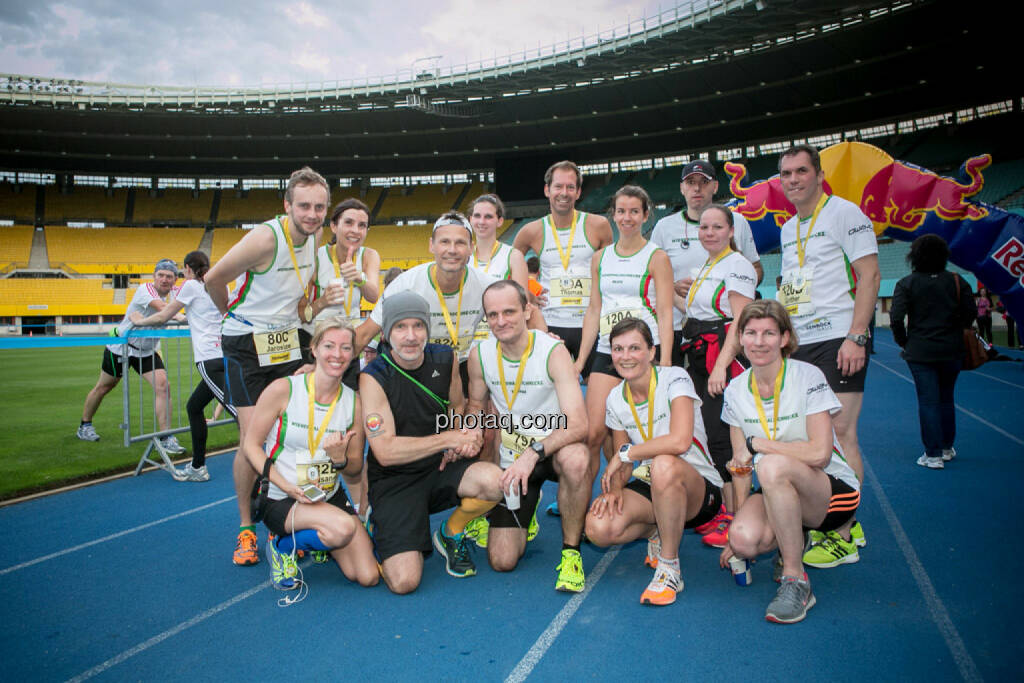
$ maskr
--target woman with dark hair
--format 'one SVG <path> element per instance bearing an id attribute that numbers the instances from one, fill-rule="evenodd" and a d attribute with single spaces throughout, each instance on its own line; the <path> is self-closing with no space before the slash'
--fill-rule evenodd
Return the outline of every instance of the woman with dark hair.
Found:
<path id="1" fill-rule="evenodd" d="M 989 344 L 993 344 L 992 327 L 992 309 L 993 307 L 990 295 L 987 288 L 979 283 L 976 302 L 977 310 L 977 324 L 980 336 L 986 340 Z"/>
<path id="2" fill-rule="evenodd" d="M 890 312 L 890 323 L 895 341 L 903 348 L 902 354 L 913 376 L 918 398 L 921 436 L 926 452 L 917 459 L 917 464 L 932 469 L 940 469 L 957 455 L 954 448 L 955 428 L 954 387 L 964 357 L 963 330 L 972 327 L 976 310 L 969 285 L 959 275 L 945 271 L 950 249 L 940 236 L 931 234 L 920 237 L 914 241 L 907 257 L 913 272 L 897 283 Z M 909 318 L 909 325 L 904 326 L 904 318 Z"/>
<path id="3" fill-rule="evenodd" d="M 177 481 L 207 482 L 210 478 L 205 462 L 208 429 L 204 413 L 206 406 L 215 399 L 227 408 L 237 420 L 237 414 L 234 408 L 226 402 L 224 368 L 221 346 L 221 315 L 207 293 L 203 283 L 204 277 L 210 266 L 209 257 L 203 251 L 191 251 L 184 259 L 185 282 L 172 300 L 161 310 L 145 318 L 138 313 L 132 315 L 132 322 L 137 326 L 156 326 L 165 324 L 182 309 L 186 308 L 193 350 L 193 360 L 201 377 L 186 405 L 192 441 L 193 458 L 191 462 L 175 474 Z"/>

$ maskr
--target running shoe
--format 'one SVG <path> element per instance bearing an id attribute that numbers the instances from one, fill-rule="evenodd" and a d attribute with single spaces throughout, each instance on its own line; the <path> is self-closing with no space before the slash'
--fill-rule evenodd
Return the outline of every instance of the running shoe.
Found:
<path id="1" fill-rule="evenodd" d="M 161 445 L 166 452 L 170 454 L 180 454 L 185 453 L 186 449 L 179 443 L 174 435 L 170 435 L 161 439 Z"/>
<path id="2" fill-rule="evenodd" d="M 683 583 L 680 572 L 670 568 L 658 567 L 652 580 L 641 596 L 641 604 L 661 606 L 669 605 L 675 602 L 677 593 L 683 589 Z"/>
<path id="3" fill-rule="evenodd" d="M 859 521 L 855 521 L 850 530 L 851 539 L 858 548 L 866 547 L 866 538 L 862 527 Z"/>
<path id="4" fill-rule="evenodd" d="M 703 536 L 702 541 L 707 546 L 719 548 L 724 548 L 728 541 L 728 530 L 733 518 L 733 514 L 725 512 L 720 512 L 715 519 L 717 521 L 714 528 L 708 533 Z"/>
<path id="5" fill-rule="evenodd" d="M 556 569 L 558 576 L 554 589 L 558 591 L 579 593 L 585 589 L 585 579 L 580 551 L 572 549 L 562 549 L 561 560 Z"/>
<path id="6" fill-rule="evenodd" d="M 270 566 L 272 583 L 278 588 L 284 590 L 292 590 L 298 587 L 298 567 L 295 557 L 289 553 L 282 553 L 277 550 L 275 542 L 267 542 L 266 547 L 267 556 Z"/>
<path id="7" fill-rule="evenodd" d="M 442 524 L 433 535 L 433 544 L 438 551 L 446 560 L 446 572 L 454 577 L 463 578 L 475 575 L 477 570 L 470 556 L 467 533 L 460 533 L 453 537 L 447 535 L 444 530 L 446 522 L 442 522 Z"/>
<path id="8" fill-rule="evenodd" d="M 256 535 L 252 530 L 244 529 L 238 535 L 236 546 L 233 557 L 234 564 L 241 566 L 254 565 L 259 562 L 258 549 L 258 543 Z"/>
<path id="9" fill-rule="evenodd" d="M 469 521 L 466 526 L 465 531 L 466 536 L 474 541 L 479 548 L 487 548 L 489 532 L 489 523 L 485 516 L 480 516 Z"/>
<path id="10" fill-rule="evenodd" d="M 77 438 L 84 441 L 92 441 L 94 442 L 100 440 L 100 437 L 92 424 L 85 424 L 78 427 L 76 434 Z"/>
<path id="11" fill-rule="evenodd" d="M 527 542 L 534 540 L 539 532 L 539 524 L 537 520 L 537 513 L 543 497 L 543 493 L 540 492 L 527 532 Z"/>
<path id="12" fill-rule="evenodd" d="M 944 469 L 944 461 L 941 456 L 935 457 L 930 457 L 923 453 L 916 461 L 917 465 L 931 469 Z"/>
<path id="13" fill-rule="evenodd" d="M 654 532 L 647 540 L 647 550 L 644 562 L 645 565 L 653 569 L 657 568 L 658 564 L 658 558 L 660 554 L 661 547 L 659 531 L 656 528 Z"/>
<path id="14" fill-rule="evenodd" d="M 846 541 L 835 531 L 828 531 L 824 541 L 814 545 L 803 554 L 803 564 L 817 568 L 831 568 L 842 564 L 859 562 L 859 555 L 857 547 L 853 541 Z"/>
<path id="15" fill-rule="evenodd" d="M 943 461 L 948 462 L 956 458 L 957 454 L 956 449 L 952 447 L 948 449 L 943 449 L 941 457 Z"/>
<path id="16" fill-rule="evenodd" d="M 174 477 L 177 481 L 204 482 L 211 480 L 207 467 L 204 465 L 198 468 L 194 468 L 190 462 L 184 468 L 175 471 Z"/>
<path id="17" fill-rule="evenodd" d="M 312 561 L 317 564 L 322 564 L 327 563 L 331 559 L 328 551 L 311 551 Z"/>
<path id="18" fill-rule="evenodd" d="M 810 548 L 811 546 L 822 543 L 826 538 L 826 534 L 827 533 L 812 529 L 808 531 L 808 538 L 805 546 L 805 550 Z"/>
<path id="19" fill-rule="evenodd" d="M 774 623 L 785 624 L 795 623 L 803 620 L 806 616 L 808 610 L 815 605 L 816 601 L 808 580 L 792 576 L 783 576 L 775 598 L 770 603 L 766 611 L 766 620 Z"/>
<path id="20" fill-rule="evenodd" d="M 546 508 L 546 514 L 553 516 L 560 516 L 560 512 L 557 500 L 552 503 Z"/>
<path id="21" fill-rule="evenodd" d="M 702 536 L 715 530 L 719 516 L 726 514 L 726 510 L 724 504 L 720 506 L 720 510 L 713 519 L 701 525 L 694 528 L 695 533 Z"/>

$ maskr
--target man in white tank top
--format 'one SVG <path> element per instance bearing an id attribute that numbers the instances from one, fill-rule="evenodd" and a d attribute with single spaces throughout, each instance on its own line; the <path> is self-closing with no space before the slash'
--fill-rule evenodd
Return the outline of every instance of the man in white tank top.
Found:
<path id="1" fill-rule="evenodd" d="M 489 397 L 501 418 L 511 418 L 509 428 L 501 427 L 500 465 L 504 470 L 500 484 L 505 492 L 511 488 L 521 496 L 518 511 L 501 504 L 490 512 L 487 545 L 489 562 L 496 571 L 511 571 L 525 552 L 528 526 L 540 499 L 540 487 L 547 480 L 559 482 L 558 497 L 561 514 L 563 549 L 555 589 L 578 593 L 585 587 L 579 544 L 594 476 L 589 470 L 589 454 L 586 446 L 587 420 L 582 394 L 565 345 L 544 333 L 526 329 L 531 307 L 525 290 L 514 281 L 502 281 L 489 286 L 482 299 L 492 336 L 476 345 L 469 355 L 470 388 L 467 415 L 481 415 Z"/>
<path id="2" fill-rule="evenodd" d="M 563 340 L 574 359 L 578 357 L 582 334 L 583 316 L 588 304 L 591 288 L 597 284 L 591 282 L 590 264 L 595 251 L 612 243 L 613 233 L 609 222 L 604 216 L 576 212 L 575 205 L 581 196 L 582 176 L 576 164 L 570 161 L 561 161 L 551 166 L 545 174 L 544 194 L 548 198 L 551 211 L 549 215 L 526 224 L 515 237 L 514 247 L 526 255 L 532 250 L 540 258 L 541 266 L 539 281 L 546 290 L 547 303 L 542 312 L 549 330 Z"/>
<path id="3" fill-rule="evenodd" d="M 299 335 L 299 324 L 312 320 L 312 311 L 305 298 L 305 290 L 312 274 L 317 234 L 324 222 L 330 198 L 326 179 L 306 166 L 291 175 L 284 193 L 284 213 L 256 227 L 222 257 L 206 274 L 205 284 L 212 300 L 224 318 L 222 325 L 222 342 L 229 399 L 238 411 L 240 438 L 243 442 L 259 396 L 274 379 L 290 375 L 303 364 Z M 233 561 L 239 565 L 257 564 L 259 558 L 249 499 L 257 474 L 240 450 L 235 455 L 233 471 L 241 525 Z M 233 299 L 229 299 L 227 283 L 242 277 Z"/>

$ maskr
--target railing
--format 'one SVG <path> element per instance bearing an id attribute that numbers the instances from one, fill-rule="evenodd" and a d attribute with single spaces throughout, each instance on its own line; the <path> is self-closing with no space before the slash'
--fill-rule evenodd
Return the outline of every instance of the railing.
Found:
<path id="1" fill-rule="evenodd" d="M 558 64 L 584 61 L 589 57 L 616 51 L 696 25 L 760 1 L 756 0 L 691 0 L 651 15 L 629 20 L 624 24 L 548 45 L 456 65 L 440 65 L 435 57 L 424 60 L 435 64 L 417 68 L 403 69 L 388 75 L 314 82 L 262 84 L 258 86 L 169 86 L 99 82 L 0 73 L 0 103 L 61 103 L 98 105 L 170 105 L 249 104 L 273 107 L 280 102 L 416 91 L 423 93 L 422 89 L 508 75 Z"/>

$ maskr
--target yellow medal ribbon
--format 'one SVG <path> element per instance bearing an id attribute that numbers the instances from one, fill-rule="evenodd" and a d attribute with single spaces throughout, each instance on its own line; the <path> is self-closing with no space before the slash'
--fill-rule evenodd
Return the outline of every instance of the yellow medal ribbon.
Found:
<path id="1" fill-rule="evenodd" d="M 328 245 L 327 251 L 333 267 L 335 278 L 341 279 L 340 271 L 340 267 L 335 250 Z M 349 283 L 348 286 L 346 299 L 344 304 L 344 308 L 346 317 L 350 317 L 353 291 L 354 287 L 352 283 Z M 355 263 L 358 255 L 358 249 L 352 260 L 353 264 Z"/>
<path id="2" fill-rule="evenodd" d="M 803 240 L 801 240 L 800 233 L 800 226 L 801 222 L 798 217 L 798 222 L 796 226 L 796 241 L 797 245 L 798 261 L 800 268 L 803 268 L 806 256 L 806 243 L 809 239 L 820 213 L 827 202 L 830 196 L 823 192 L 817 203 L 812 215 L 808 231 Z"/>
<path id="3" fill-rule="evenodd" d="M 488 268 L 490 263 L 493 259 L 495 254 L 500 246 L 500 242 L 496 240 L 491 250 L 488 261 L 481 267 Z M 476 251 L 474 248 L 473 255 L 473 261 L 474 267 L 480 267 L 478 259 L 477 258 Z"/>
<path id="4" fill-rule="evenodd" d="M 318 430 L 314 433 L 314 429 L 315 415 L 314 411 L 315 399 L 315 382 L 312 381 L 314 373 L 309 373 L 306 378 L 306 385 L 308 397 L 308 406 L 309 410 L 308 419 L 308 438 L 307 443 L 311 457 L 315 457 L 316 450 L 324 435 L 328 424 L 337 406 L 342 388 L 339 382 L 338 390 L 331 402 L 327 412 Z"/>
<path id="5" fill-rule="evenodd" d="M 775 440 L 778 429 L 778 421 L 779 405 L 781 401 L 781 389 L 783 382 L 786 366 L 786 361 L 783 357 L 782 363 L 774 382 L 774 391 L 772 399 L 773 403 L 773 418 L 772 429 L 769 431 L 766 414 L 759 391 L 756 386 L 756 382 L 753 371 L 750 372 L 750 378 L 749 382 L 750 390 L 753 395 L 758 414 L 759 420 L 766 437 L 771 440 Z"/>
<path id="6" fill-rule="evenodd" d="M 500 340 L 496 345 L 498 371 L 501 388 L 510 413 L 520 390 L 525 367 L 533 349 L 535 337 L 535 333 L 530 332 L 529 339 L 527 347 L 520 359 L 520 363 L 511 397 L 509 396 L 506 385 L 501 345 Z"/>
<path id="7" fill-rule="evenodd" d="M 281 223 L 283 227 L 283 231 L 289 250 L 289 254 L 291 258 L 296 276 L 300 283 L 300 292 L 306 293 L 306 283 L 303 281 L 298 263 L 294 251 L 295 250 L 292 238 L 290 234 L 289 225 L 289 219 L 286 215 Z M 307 239 L 312 236 L 307 236 Z"/>
<path id="8" fill-rule="evenodd" d="M 568 243 L 564 251 L 561 245 L 557 230 L 554 223 L 553 214 L 550 223 L 553 237 L 560 256 L 564 271 L 568 269 L 578 218 L 578 213 L 574 208 L 572 219 Z"/>
<path id="9" fill-rule="evenodd" d="M 647 432 L 645 433 L 642 426 L 631 391 L 627 383 L 624 388 L 627 402 L 630 408 L 637 428 L 644 443 L 653 437 L 653 429 L 654 411 L 653 400 L 655 391 L 657 384 L 657 368 L 652 365 L 647 400 L 648 405 L 647 428 Z"/>
<path id="10" fill-rule="evenodd" d="M 459 285 L 457 305 L 457 313 L 455 325 L 453 327 L 450 314 L 443 295 L 437 282 L 436 275 L 436 265 L 432 266 L 433 274 L 428 271 L 438 299 L 445 323 L 447 329 L 454 348 L 458 351 L 459 345 L 458 333 L 462 314 L 461 304 L 465 281 L 468 273 L 464 272 L 462 280 Z"/>
<path id="11" fill-rule="evenodd" d="M 726 246 L 724 250 L 712 261 L 710 259 L 706 261 L 694 283 L 690 287 L 687 298 L 687 306 L 689 307 L 692 303 L 696 294 L 703 282 L 717 263 L 730 254 L 732 250 L 730 246 Z"/>

